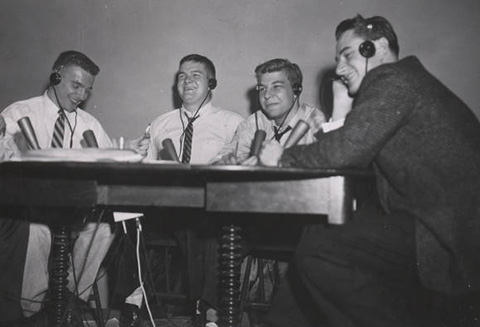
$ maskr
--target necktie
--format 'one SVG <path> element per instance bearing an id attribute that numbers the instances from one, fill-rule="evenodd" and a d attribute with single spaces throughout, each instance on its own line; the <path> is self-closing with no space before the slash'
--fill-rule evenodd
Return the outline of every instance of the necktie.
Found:
<path id="1" fill-rule="evenodd" d="M 193 122 L 199 117 L 193 117 L 191 118 L 187 117 L 188 121 L 184 134 L 184 138 L 182 156 L 182 163 L 189 163 L 190 161 L 192 145 L 193 133 Z"/>
<path id="2" fill-rule="evenodd" d="M 53 134 L 51 146 L 53 148 L 63 148 L 63 143 L 65 127 L 65 119 L 66 119 L 65 115 L 62 110 L 58 110 L 59 116 L 55 122 Z"/>
<path id="3" fill-rule="evenodd" d="M 280 140 L 286 133 L 292 129 L 290 125 L 289 125 L 281 132 L 278 131 L 281 129 L 275 126 L 274 127 L 274 139 L 279 142 L 280 142 Z"/>

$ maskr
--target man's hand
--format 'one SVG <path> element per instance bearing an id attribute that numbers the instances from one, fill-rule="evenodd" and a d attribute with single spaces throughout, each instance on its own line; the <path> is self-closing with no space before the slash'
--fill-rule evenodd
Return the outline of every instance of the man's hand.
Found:
<path id="1" fill-rule="evenodd" d="M 145 134 L 137 138 L 131 140 L 127 140 L 125 143 L 125 147 L 126 149 L 130 149 L 141 155 L 142 157 L 146 157 L 148 151 L 150 140 L 150 139 L 149 135 Z"/>
<path id="2" fill-rule="evenodd" d="M 340 80 L 334 80 L 332 84 L 333 96 L 333 103 L 332 122 L 340 119 L 345 118 L 352 108 L 353 98 L 349 96 L 347 86 Z"/>
<path id="3" fill-rule="evenodd" d="M 261 149 L 258 157 L 261 165 L 274 167 L 278 166 L 282 155 L 284 150 L 283 146 L 277 142 L 277 141 L 274 140 L 270 141 L 264 142 Z"/>
<path id="4" fill-rule="evenodd" d="M 237 165 L 238 163 L 237 161 L 234 153 L 229 153 L 225 155 L 221 157 L 222 158 L 212 163 L 212 165 Z"/>
<path id="5" fill-rule="evenodd" d="M 259 161 L 257 157 L 256 156 L 252 156 L 248 158 L 241 163 L 242 166 L 255 166 L 259 165 Z"/>

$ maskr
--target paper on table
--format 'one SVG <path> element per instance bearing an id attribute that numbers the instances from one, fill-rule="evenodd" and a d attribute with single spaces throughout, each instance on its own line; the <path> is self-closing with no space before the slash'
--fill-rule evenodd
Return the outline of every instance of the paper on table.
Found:
<path id="1" fill-rule="evenodd" d="M 130 150 L 110 149 L 85 148 L 79 149 L 62 149 L 50 148 L 52 149 L 35 150 L 31 150 L 24 153 L 19 157 L 20 161 L 56 161 L 89 162 L 140 162 L 143 158 L 142 156 Z"/>

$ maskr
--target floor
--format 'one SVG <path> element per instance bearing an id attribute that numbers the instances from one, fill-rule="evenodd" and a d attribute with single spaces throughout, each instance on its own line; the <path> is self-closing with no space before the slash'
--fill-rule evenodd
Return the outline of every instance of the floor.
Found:
<path id="1" fill-rule="evenodd" d="M 192 320 L 190 316 L 177 315 L 169 317 L 164 317 L 158 319 L 154 318 L 154 323 L 148 318 L 148 314 L 145 312 L 146 317 L 143 321 L 143 327 L 192 327 Z M 105 327 L 119 327 L 120 312 L 117 310 L 108 310 L 104 309 L 103 312 L 105 324 Z M 86 314 L 84 322 L 84 327 L 97 327 L 97 324 L 91 314 Z M 249 320 L 246 314 L 243 315 L 241 326 L 239 327 L 254 327 L 257 325 L 253 324 L 251 325 Z"/>
<path id="2" fill-rule="evenodd" d="M 154 324 L 149 320 L 144 319 L 142 327 L 192 327 L 192 321 L 190 317 L 186 316 L 175 316 L 175 317 L 156 319 L 154 319 Z M 115 310 L 104 310 L 105 327 L 118 327 L 119 325 L 120 313 Z M 91 315 L 88 315 L 84 322 L 84 327 L 97 327 L 97 324 Z M 107 320 L 107 315 L 110 317 Z"/>

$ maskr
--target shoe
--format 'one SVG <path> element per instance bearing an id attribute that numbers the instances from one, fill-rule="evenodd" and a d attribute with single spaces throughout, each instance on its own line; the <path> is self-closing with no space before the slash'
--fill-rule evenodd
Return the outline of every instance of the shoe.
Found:
<path id="1" fill-rule="evenodd" d="M 218 318 L 216 309 L 209 305 L 209 303 L 203 300 L 198 300 L 196 306 L 196 311 L 195 315 L 193 319 L 193 327 L 218 327 L 217 322 L 218 322 Z"/>
<path id="2" fill-rule="evenodd" d="M 141 327 L 142 325 L 142 318 L 140 313 L 140 309 L 137 305 L 126 303 L 124 303 L 121 309 L 121 313 L 119 325 L 121 327 Z"/>
<path id="3" fill-rule="evenodd" d="M 67 291 L 67 307 L 66 312 L 62 318 L 62 326 L 64 325 L 70 327 L 84 327 L 83 319 L 85 311 L 89 309 L 88 304 L 80 299 L 78 297 L 68 290 Z"/>

